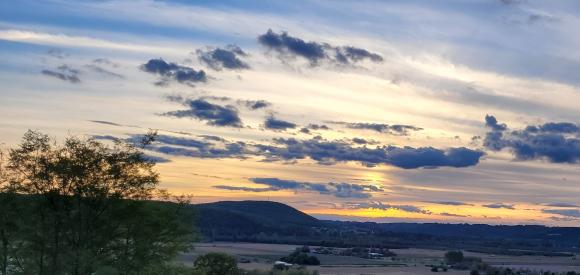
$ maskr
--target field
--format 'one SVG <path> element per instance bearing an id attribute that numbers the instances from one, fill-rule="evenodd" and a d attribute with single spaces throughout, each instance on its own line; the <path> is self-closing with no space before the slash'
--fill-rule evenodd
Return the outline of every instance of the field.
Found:
<path id="1" fill-rule="evenodd" d="M 426 265 L 442 263 L 445 251 L 424 249 L 392 249 L 398 257 L 379 260 L 364 259 L 355 257 L 328 255 L 315 255 L 321 260 L 321 266 L 308 267 L 309 270 L 317 270 L 322 274 L 339 274 L 343 275 L 352 274 L 433 274 Z M 239 259 L 246 259 L 250 263 L 239 263 L 240 267 L 247 270 L 259 269 L 264 270 L 270 270 L 273 262 L 295 250 L 296 245 L 243 243 L 233 243 L 217 242 L 215 243 L 203 243 L 197 244 L 193 252 L 181 256 L 180 261 L 190 265 L 196 256 L 210 252 L 224 252 L 235 256 Z M 473 256 L 482 258 L 485 262 L 498 266 L 525 268 L 533 270 L 548 270 L 557 272 L 570 271 L 580 271 L 580 260 L 570 257 L 519 256 L 505 256 L 466 252 L 465 256 Z M 469 274 L 468 271 L 449 270 L 445 274 Z"/>

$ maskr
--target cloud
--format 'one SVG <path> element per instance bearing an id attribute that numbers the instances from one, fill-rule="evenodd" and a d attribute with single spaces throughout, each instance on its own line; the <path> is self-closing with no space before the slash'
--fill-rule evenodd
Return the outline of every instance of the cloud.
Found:
<path id="1" fill-rule="evenodd" d="M 336 197 L 347 198 L 367 198 L 372 197 L 366 192 L 370 191 L 375 192 L 383 191 L 380 188 L 372 185 L 360 185 L 345 183 L 329 183 L 329 185 L 335 188 L 334 194 Z"/>
<path id="2" fill-rule="evenodd" d="M 485 147 L 493 151 L 499 151 L 503 149 L 509 149 L 517 160 L 529 160 L 544 159 L 554 163 L 577 163 L 580 158 L 580 129 L 577 124 L 566 122 L 551 122 L 540 125 L 531 125 L 522 129 L 510 131 L 504 124 L 499 125 L 493 116 L 486 116 L 486 125 L 492 130 L 487 133 L 483 143 Z M 488 118 L 491 122 L 487 124 Z"/>
<path id="3" fill-rule="evenodd" d="M 493 116 L 489 115 L 486 115 L 485 118 L 486 126 L 491 128 L 495 131 L 501 131 L 506 130 L 507 127 L 506 124 L 498 124 L 498 123 L 497 119 Z"/>
<path id="4" fill-rule="evenodd" d="M 280 58 L 287 59 L 297 57 L 305 58 L 312 66 L 317 66 L 323 61 L 346 65 L 350 65 L 365 60 L 369 60 L 373 62 L 382 62 L 383 58 L 376 53 L 372 53 L 365 49 L 349 46 L 339 47 L 333 46 L 327 43 L 322 43 L 311 41 L 306 41 L 300 38 L 291 36 L 286 32 L 276 33 L 270 29 L 266 33 L 259 36 L 258 39 L 259 43 L 271 50 L 275 51 L 279 54 Z"/>
<path id="5" fill-rule="evenodd" d="M 460 217 L 464 218 L 469 216 L 456 214 L 451 213 L 443 212 L 438 214 L 442 216 L 453 217 Z"/>
<path id="6" fill-rule="evenodd" d="M 225 49 L 221 48 L 208 48 L 204 50 L 198 49 L 196 52 L 199 60 L 204 63 L 211 68 L 218 71 L 224 69 L 230 69 L 234 70 L 247 69 L 251 67 L 248 64 L 240 59 L 240 58 L 248 55 L 239 47 L 235 45 L 228 45 Z"/>
<path id="7" fill-rule="evenodd" d="M 60 33 L 52 33 L 36 32 L 13 29 L 7 29 L 3 30 L 0 30 L 0 40 L 14 41 L 23 43 L 27 43 L 41 45 L 46 45 L 68 47 L 86 48 L 105 49 L 126 51 L 147 52 L 145 53 L 158 52 L 165 52 L 169 51 L 169 48 L 146 46 L 143 44 L 135 44 L 119 43 L 115 41 L 108 40 L 104 40 L 96 38 L 83 36 L 73 36 Z"/>
<path id="8" fill-rule="evenodd" d="M 308 126 L 304 127 L 301 128 L 300 131 L 301 132 L 305 134 L 311 134 L 311 130 L 319 131 L 320 130 L 331 130 L 331 128 L 326 125 L 322 124 L 309 124 Z"/>
<path id="9" fill-rule="evenodd" d="M 175 63 L 168 63 L 162 59 L 152 59 L 140 66 L 142 70 L 149 73 L 158 75 L 162 77 L 162 80 L 158 84 L 164 84 L 171 80 L 174 80 L 180 83 L 190 85 L 194 83 L 201 82 L 206 82 L 207 78 L 206 73 L 202 70 L 197 71 L 192 68 L 184 66 L 179 65 Z"/>
<path id="10" fill-rule="evenodd" d="M 108 69 L 105 69 L 103 66 L 114 68 L 117 68 L 119 65 L 105 58 L 98 58 L 93 60 L 91 64 L 89 64 L 85 65 L 85 67 L 95 72 L 105 76 L 112 77 L 120 79 L 126 78 L 122 75 L 114 72 Z"/>
<path id="11" fill-rule="evenodd" d="M 264 126 L 266 129 L 275 130 L 281 130 L 283 131 L 289 129 L 293 129 L 297 127 L 298 126 L 294 123 L 288 122 L 283 120 L 277 119 L 272 116 L 271 116 L 266 119 Z"/>
<path id="12" fill-rule="evenodd" d="M 306 127 L 309 129 L 314 130 L 331 130 L 331 128 L 326 125 L 322 124 L 310 124 Z"/>
<path id="13" fill-rule="evenodd" d="M 264 192 L 277 191 L 280 190 L 272 187 L 262 188 L 242 187 L 237 186 L 221 185 L 214 185 L 213 188 L 225 190 L 234 191 L 253 192 L 259 193 L 260 192 Z"/>
<path id="14" fill-rule="evenodd" d="M 482 205 L 483 207 L 495 209 L 507 209 L 514 210 L 515 208 L 513 204 L 495 203 L 490 204 Z"/>
<path id="15" fill-rule="evenodd" d="M 362 203 L 348 203 L 344 206 L 349 209 L 367 209 L 390 210 L 398 210 L 411 213 L 432 214 L 429 210 L 426 210 L 416 206 L 410 205 L 397 205 L 387 204 L 380 202 L 366 202 Z"/>
<path id="16" fill-rule="evenodd" d="M 269 107 L 271 104 L 270 102 L 263 100 L 240 100 L 239 102 L 244 105 L 248 108 L 252 110 L 256 110 Z"/>
<path id="17" fill-rule="evenodd" d="M 372 130 L 380 133 L 384 133 L 396 135 L 405 136 L 409 135 L 409 131 L 418 131 L 423 130 L 422 128 L 409 125 L 396 125 L 398 124 L 393 125 L 377 123 L 373 123 L 359 122 L 356 123 L 335 121 L 329 121 L 328 123 L 336 124 L 339 125 L 343 125 L 348 128 L 353 129 L 357 129 Z"/>
<path id="18" fill-rule="evenodd" d="M 174 97 L 169 100 L 178 101 L 189 109 L 167 112 L 162 115 L 183 118 L 185 117 L 190 118 L 194 118 L 202 121 L 206 121 L 207 125 L 217 126 L 242 127 L 243 125 L 237 109 L 233 106 L 229 105 L 223 106 L 211 103 L 203 99 L 185 99 L 178 97 Z"/>
<path id="19" fill-rule="evenodd" d="M 340 62 L 346 64 L 357 62 L 361 61 L 365 59 L 368 59 L 374 62 L 382 62 L 383 58 L 379 55 L 375 53 L 372 53 L 367 50 L 360 48 L 353 47 L 347 46 L 348 47 L 336 48 L 336 59 Z"/>
<path id="20" fill-rule="evenodd" d="M 465 203 L 466 202 L 452 201 L 426 201 L 427 203 L 436 204 L 444 205 L 459 206 L 473 206 L 473 204 Z"/>
<path id="21" fill-rule="evenodd" d="M 569 208 L 580 208 L 580 206 L 575 204 L 563 203 L 548 203 L 546 204 L 542 204 L 545 206 L 552 207 Z"/>
<path id="22" fill-rule="evenodd" d="M 389 165 L 405 169 L 448 167 L 466 167 L 476 165 L 483 156 L 483 152 L 462 147 L 445 149 L 445 150 L 428 147 L 415 148 L 411 147 L 379 146 L 375 148 L 359 147 L 354 147 L 348 142 L 342 140 L 328 141 L 318 137 L 307 140 L 277 138 L 273 139 L 273 144 L 234 142 L 225 141 L 213 142 L 206 140 L 198 140 L 191 138 L 171 138 L 159 135 L 157 142 L 165 146 L 156 145 L 150 149 L 163 153 L 172 155 L 205 158 L 237 158 L 260 157 L 265 161 L 283 161 L 288 163 L 303 159 L 309 158 L 323 165 L 330 165 L 340 162 L 358 162 L 366 166 Z"/>
<path id="23" fill-rule="evenodd" d="M 124 126 L 124 125 L 113 122 L 100 120 L 89 120 L 89 122 L 100 124 L 108 125 L 112 126 L 116 126 L 120 127 Z"/>
<path id="24" fill-rule="evenodd" d="M 64 59 L 70 56 L 61 49 L 55 48 L 51 48 L 45 53 L 49 56 L 59 59 Z"/>
<path id="25" fill-rule="evenodd" d="M 262 153 L 270 160 L 292 160 L 303 159 L 308 157 L 322 164 L 333 164 L 337 162 L 342 162 L 355 161 L 367 166 L 373 166 L 381 164 L 385 164 L 407 169 L 413 169 L 423 167 L 431 168 L 447 166 L 452 167 L 466 167 L 476 165 L 481 157 L 483 156 L 483 152 L 469 149 L 464 147 L 452 148 L 444 150 L 438 149 L 431 147 L 422 147 L 418 148 L 408 147 L 385 146 L 373 148 L 362 147 L 353 147 L 349 144 L 343 141 L 327 141 L 319 138 L 315 138 L 308 140 L 299 140 L 292 138 L 286 139 L 278 138 L 273 140 L 278 146 L 260 146 Z"/>
<path id="26" fill-rule="evenodd" d="M 567 217 L 574 218 L 580 218 L 580 210 L 576 209 L 543 209 L 542 212 L 551 214 L 555 214 Z"/>
<path id="27" fill-rule="evenodd" d="M 341 198 L 371 198 L 371 192 L 379 192 L 383 190 L 373 185 L 359 185 L 347 183 L 321 183 L 301 182 L 292 180 L 288 180 L 276 178 L 253 178 L 249 179 L 254 183 L 267 186 L 268 187 L 260 187 L 256 188 L 252 187 L 242 187 L 223 185 L 212 186 L 215 188 L 234 191 L 257 192 L 265 192 L 286 190 L 303 191 L 311 191 L 326 195 L 332 195 Z"/>
<path id="28" fill-rule="evenodd" d="M 143 158 L 146 160 L 155 163 L 167 163 L 172 161 L 170 160 L 162 157 L 145 154 L 144 153 Z"/>
<path id="29" fill-rule="evenodd" d="M 61 80 L 71 83 L 76 84 L 81 82 L 80 78 L 78 76 L 80 73 L 80 71 L 72 68 L 67 65 L 62 65 L 56 68 L 56 70 L 52 70 L 46 69 L 41 71 L 42 74 L 48 76 L 60 79 Z"/>
<path id="30" fill-rule="evenodd" d="M 354 144 L 366 145 L 368 144 L 372 145 L 373 144 L 378 144 L 378 142 L 373 140 L 369 140 L 361 138 L 358 138 L 356 137 L 351 139 Z"/>

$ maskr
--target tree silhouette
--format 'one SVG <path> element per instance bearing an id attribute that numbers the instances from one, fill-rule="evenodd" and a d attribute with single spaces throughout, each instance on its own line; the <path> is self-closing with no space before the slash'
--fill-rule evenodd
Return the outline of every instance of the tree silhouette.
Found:
<path id="1" fill-rule="evenodd" d="M 5 207 L 0 218 L 0 237 L 6 237 L 7 241 L 2 241 L 3 275 L 10 269 L 15 274 L 93 274 L 104 267 L 114 270 L 119 274 L 146 274 L 149 269 L 165 264 L 180 252 L 188 249 L 191 243 L 191 226 L 183 223 L 185 213 L 181 204 L 154 202 L 153 199 L 167 199 L 166 195 L 158 189 L 158 175 L 153 169 L 155 164 L 147 159 L 139 147 L 117 141 L 110 147 L 94 139 L 70 137 L 61 145 L 44 134 L 28 130 L 18 147 L 10 150 L 4 164 L 0 165 L 1 207 Z M 155 133 L 149 133 L 143 141 L 143 147 L 154 140 Z M 3 204 L 12 200 L 13 204 Z"/>

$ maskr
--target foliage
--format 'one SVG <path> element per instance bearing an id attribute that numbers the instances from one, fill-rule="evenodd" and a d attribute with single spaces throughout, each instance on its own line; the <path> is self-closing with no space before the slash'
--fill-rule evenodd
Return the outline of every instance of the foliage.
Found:
<path id="1" fill-rule="evenodd" d="M 453 264 L 460 263 L 464 260 L 464 256 L 462 252 L 460 251 L 449 251 L 445 253 L 445 261 L 449 264 Z"/>
<path id="2" fill-rule="evenodd" d="M 194 271 L 200 274 L 209 275 L 234 275 L 241 274 L 241 272 L 238 268 L 236 259 L 234 257 L 224 253 L 213 252 L 200 256 L 195 260 L 194 265 Z"/>
<path id="3" fill-rule="evenodd" d="M 281 258 L 280 260 L 289 263 L 301 265 L 320 265 L 320 262 L 317 257 L 313 256 L 309 256 L 308 254 L 301 251 L 301 249 L 297 249 L 297 250 L 293 252 L 289 255 Z"/>
<path id="4" fill-rule="evenodd" d="M 20 146 L 11 150 L 0 166 L 0 211 L 0 237 L 2 241 L 2 274 L 38 274 L 42 275 L 71 274 L 131 274 L 154 274 L 152 270 L 164 266 L 180 252 L 189 249 L 192 239 L 191 225 L 185 224 L 185 202 L 167 204 L 151 201 L 155 199 L 168 199 L 167 194 L 158 190 L 158 176 L 154 169 L 154 164 L 145 157 L 140 148 L 119 142 L 108 146 L 93 139 L 69 138 L 62 144 L 58 144 L 46 135 L 29 130 L 24 136 Z M 155 137 L 153 132 L 143 141 L 143 147 Z"/>

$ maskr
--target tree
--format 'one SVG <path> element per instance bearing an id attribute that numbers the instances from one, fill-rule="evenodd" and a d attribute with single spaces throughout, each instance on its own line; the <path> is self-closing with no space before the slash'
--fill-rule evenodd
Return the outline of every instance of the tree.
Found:
<path id="1" fill-rule="evenodd" d="M 460 251 L 449 251 L 445 253 L 445 259 L 448 264 L 453 264 L 462 262 L 464 260 L 464 256 L 462 252 Z"/>
<path id="2" fill-rule="evenodd" d="M 240 274 L 240 270 L 238 269 L 237 262 L 235 258 L 227 254 L 214 252 L 215 253 L 210 253 L 200 256 L 195 260 L 194 265 L 194 271 L 200 274 L 209 275 L 235 275 Z"/>
<path id="3" fill-rule="evenodd" d="M 286 262 L 294 264 L 305 265 L 320 265 L 320 262 L 318 258 L 314 256 L 308 256 L 308 254 L 303 252 L 302 253 L 300 249 L 298 249 L 287 256 L 281 258 L 280 260 Z"/>
<path id="4" fill-rule="evenodd" d="M 5 157 L 2 151 L 0 151 L 0 275 L 8 275 L 12 251 L 16 244 L 12 242 L 17 231 L 17 226 L 16 221 L 20 212 L 18 210 L 18 206 L 15 193 L 9 188 L 5 163 Z"/>
<path id="5" fill-rule="evenodd" d="M 19 147 L 10 150 L 4 170 L 3 196 L 17 200 L 22 209 L 15 221 L 18 233 L 11 237 L 18 240 L 8 247 L 20 246 L 11 252 L 8 259 L 14 259 L 13 273 L 50 275 L 63 274 L 91 274 L 106 265 L 120 274 L 146 274 L 147 270 L 167 262 L 180 252 L 189 249 L 192 237 L 191 226 L 183 223 L 185 213 L 183 203 L 172 204 L 151 201 L 166 198 L 157 187 L 159 182 L 157 173 L 153 169 L 155 164 L 146 158 L 138 146 L 117 141 L 111 147 L 96 140 L 73 137 L 66 139 L 62 145 L 57 143 L 46 135 L 28 130 Z M 144 136 L 141 146 L 145 146 L 153 140 L 155 132 Z"/>

